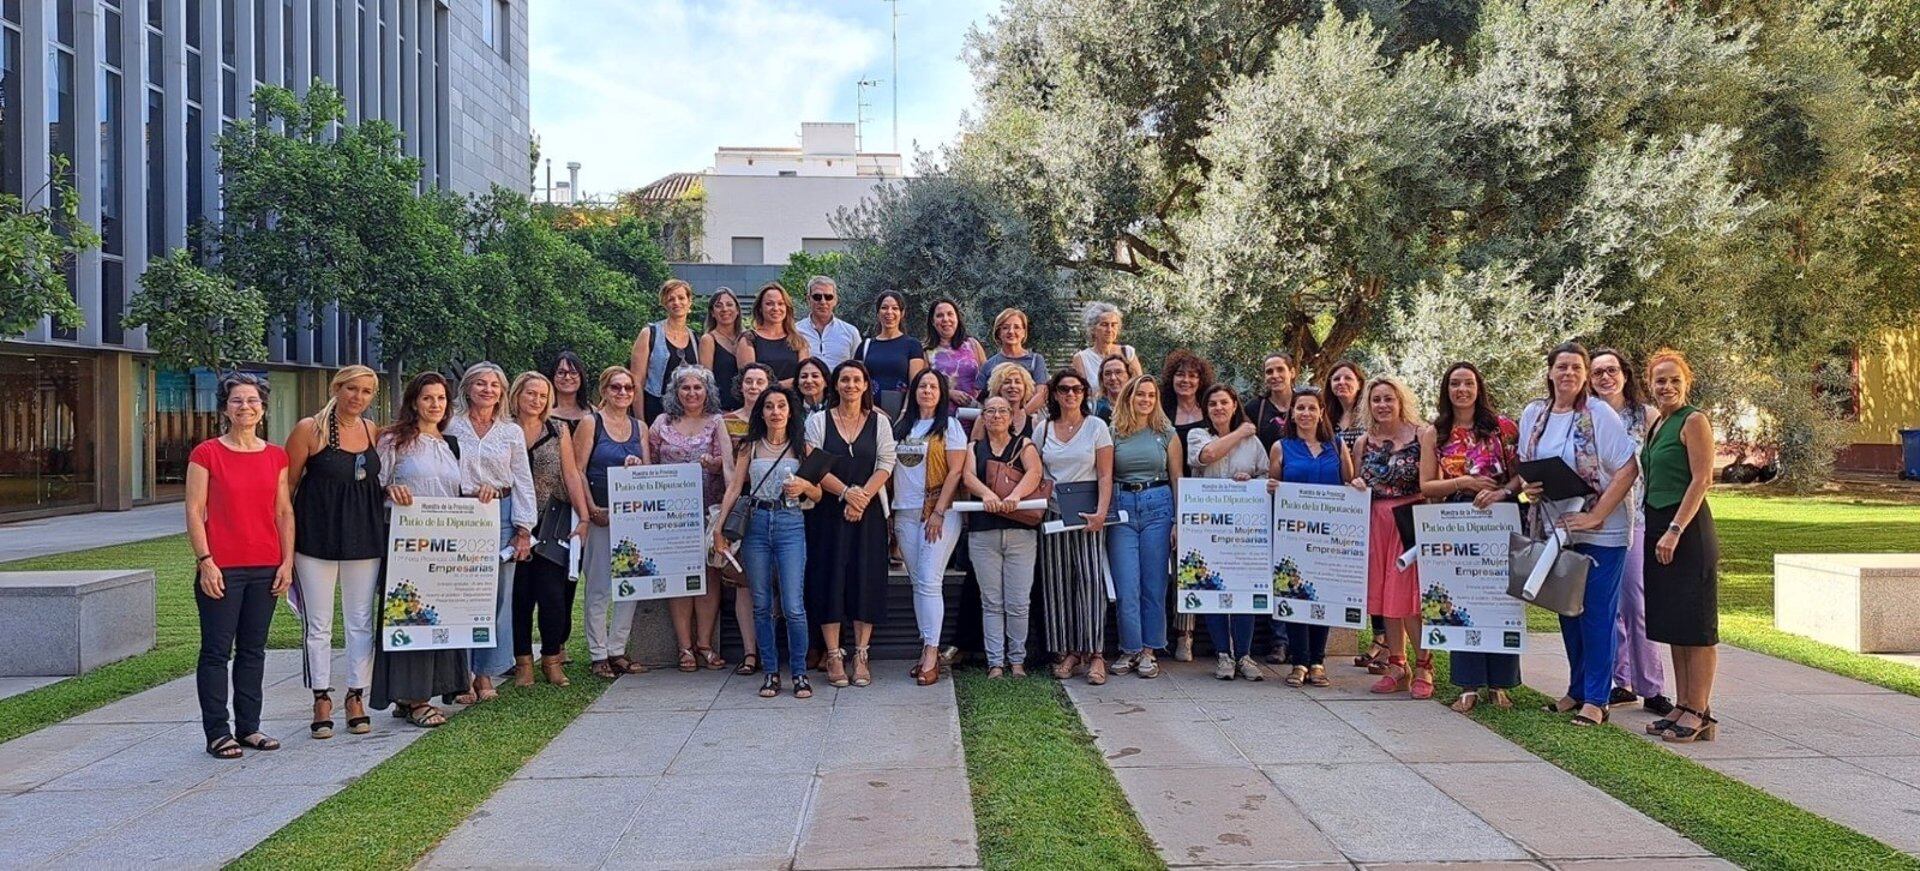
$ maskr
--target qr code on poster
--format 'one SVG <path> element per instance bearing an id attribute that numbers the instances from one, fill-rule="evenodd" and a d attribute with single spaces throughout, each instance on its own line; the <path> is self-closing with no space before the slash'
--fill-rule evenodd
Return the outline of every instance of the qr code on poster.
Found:
<path id="1" fill-rule="evenodd" d="M 433 644 L 438 645 L 444 645 L 450 643 L 450 629 L 444 628 L 433 628 L 431 635 Z"/>
<path id="2" fill-rule="evenodd" d="M 1478 630 L 1468 629 L 1465 634 L 1467 646 L 1476 648 L 1482 646 L 1482 633 Z"/>

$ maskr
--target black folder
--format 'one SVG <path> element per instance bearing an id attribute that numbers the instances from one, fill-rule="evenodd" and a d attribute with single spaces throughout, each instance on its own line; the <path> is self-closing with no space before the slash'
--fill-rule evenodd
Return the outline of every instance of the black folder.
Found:
<path id="1" fill-rule="evenodd" d="M 1098 481 L 1082 481 L 1078 482 L 1056 482 L 1052 496 L 1052 507 L 1057 513 L 1064 529 L 1076 529 L 1086 527 L 1086 520 L 1080 515 L 1093 513 L 1098 506 Z M 1107 524 L 1119 523 L 1117 511 L 1110 506 L 1106 518 Z"/>
<path id="2" fill-rule="evenodd" d="M 1562 457 L 1555 456 L 1519 463 L 1517 470 L 1520 477 L 1529 483 L 1538 483 L 1544 485 L 1543 495 L 1547 500 L 1558 501 L 1592 495 L 1596 492 Z"/>

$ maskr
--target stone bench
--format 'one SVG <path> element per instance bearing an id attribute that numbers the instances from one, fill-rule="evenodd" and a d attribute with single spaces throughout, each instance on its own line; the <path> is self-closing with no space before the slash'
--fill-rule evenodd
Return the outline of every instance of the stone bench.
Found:
<path id="1" fill-rule="evenodd" d="M 151 570 L 115 570 L 107 571 L 44 571 L 0 572 L 0 640 L 0 676 L 72 676 L 150 650 L 156 641 L 155 577 Z"/>
<path id="2" fill-rule="evenodd" d="M 1775 554 L 1774 599 L 1776 628 L 1855 652 L 1872 653 L 1920 652 L 1920 554 Z"/>

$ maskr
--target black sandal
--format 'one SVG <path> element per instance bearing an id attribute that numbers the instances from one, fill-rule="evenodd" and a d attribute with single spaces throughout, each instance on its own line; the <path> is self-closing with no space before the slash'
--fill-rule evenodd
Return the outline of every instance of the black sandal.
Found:
<path id="1" fill-rule="evenodd" d="M 363 714 L 359 716 L 351 716 L 346 719 L 347 731 L 352 734 L 368 734 L 371 730 L 371 718 L 365 714 L 364 688 L 349 688 L 344 699 L 349 702 L 357 700 L 361 702 Z"/>
<path id="2" fill-rule="evenodd" d="M 1676 716 L 1658 719 L 1646 725 L 1645 730 L 1646 734 L 1658 736 L 1672 729 L 1677 723 L 1677 715 L 1681 713 L 1699 713 L 1683 705 L 1676 705 L 1673 709 Z"/>
<path id="3" fill-rule="evenodd" d="M 436 728 L 447 723 L 444 713 L 430 704 L 425 702 L 410 705 L 405 717 L 408 723 L 416 727 L 426 729 Z"/>
<path id="4" fill-rule="evenodd" d="M 281 745 L 279 741 L 260 732 L 256 731 L 236 740 L 243 746 L 258 751 L 270 751 L 279 749 Z"/>
<path id="5" fill-rule="evenodd" d="M 210 741 L 205 749 L 209 755 L 219 759 L 240 759 L 243 755 L 242 746 L 230 735 L 224 735 Z"/>
<path id="6" fill-rule="evenodd" d="M 778 696 L 781 690 L 781 679 L 778 673 L 767 673 L 759 692 L 759 696 L 763 698 L 772 698 Z"/>
<path id="7" fill-rule="evenodd" d="M 804 673 L 799 673 L 794 676 L 793 681 L 793 694 L 795 698 L 804 699 L 813 697 L 813 691 L 809 679 Z"/>
<path id="8" fill-rule="evenodd" d="M 741 662 L 734 670 L 734 675 L 749 676 L 760 670 L 760 659 L 757 653 L 749 652 L 744 654 Z"/>
<path id="9" fill-rule="evenodd" d="M 310 737 L 316 739 L 327 739 L 333 736 L 333 722 L 330 718 L 323 720 L 316 719 L 310 722 Z M 316 704 L 323 701 L 328 703 L 329 713 L 333 707 L 330 696 L 330 689 L 313 690 L 313 699 Z"/>

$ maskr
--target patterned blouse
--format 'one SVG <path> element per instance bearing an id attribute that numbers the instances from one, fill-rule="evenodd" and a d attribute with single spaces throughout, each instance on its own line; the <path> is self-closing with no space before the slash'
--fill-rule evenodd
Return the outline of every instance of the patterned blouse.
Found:
<path id="1" fill-rule="evenodd" d="M 1441 477 L 1482 476 L 1501 484 L 1507 483 L 1517 466 L 1517 425 L 1511 420 L 1503 416 L 1498 419 L 1498 435 L 1491 438 L 1477 437 L 1471 425 L 1454 427 L 1448 439 L 1437 448 L 1438 471 Z M 1459 493 L 1452 496 L 1449 501 L 1471 501 L 1473 493 Z"/>
<path id="2" fill-rule="evenodd" d="M 666 415 L 661 415 L 647 431 L 649 452 L 656 464 L 698 463 L 704 455 L 725 461 L 725 428 L 720 415 L 708 415 L 707 424 L 697 434 L 689 436 L 678 430 Z M 711 470 L 703 469 L 703 504 L 708 507 L 718 505 L 726 490 L 721 463 Z"/>
<path id="3" fill-rule="evenodd" d="M 1419 493 L 1419 470 L 1420 448 L 1417 438 L 1397 448 L 1375 443 L 1370 437 L 1363 437 L 1360 465 L 1361 476 L 1379 498 L 1392 499 L 1403 498 Z"/>

